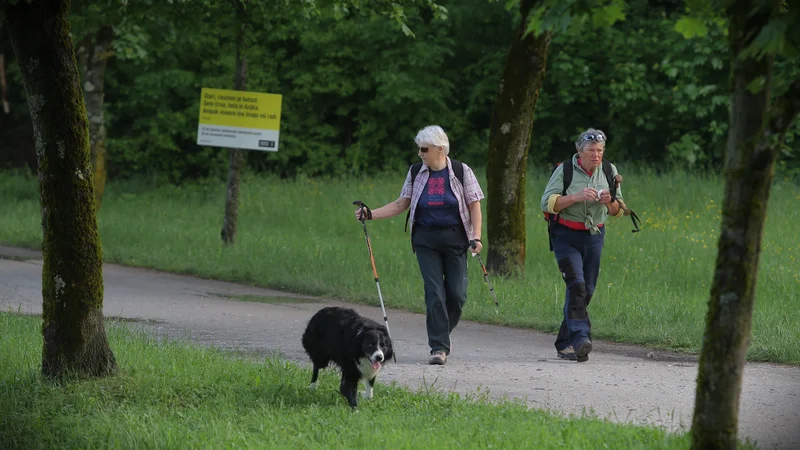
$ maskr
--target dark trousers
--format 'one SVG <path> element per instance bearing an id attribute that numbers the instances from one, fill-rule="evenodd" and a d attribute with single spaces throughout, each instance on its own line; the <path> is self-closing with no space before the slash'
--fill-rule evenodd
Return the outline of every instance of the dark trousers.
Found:
<path id="1" fill-rule="evenodd" d="M 592 298 L 598 280 L 602 250 L 604 243 L 605 227 L 600 227 L 601 233 L 592 236 L 588 231 L 574 230 L 562 225 L 554 224 L 551 231 L 553 240 L 553 250 L 566 287 L 564 311 L 564 317 L 555 344 L 556 350 L 562 350 L 583 340 L 591 338 L 591 324 L 587 308 Z"/>
<path id="2" fill-rule="evenodd" d="M 460 226 L 451 228 L 441 229 L 414 227 L 412 242 L 418 261 L 424 284 L 424 294 L 426 306 L 426 322 L 429 345 L 432 353 L 440 350 L 450 354 L 450 334 L 459 322 L 466 299 L 468 282 L 467 275 L 467 252 L 469 245 L 465 230 Z"/>

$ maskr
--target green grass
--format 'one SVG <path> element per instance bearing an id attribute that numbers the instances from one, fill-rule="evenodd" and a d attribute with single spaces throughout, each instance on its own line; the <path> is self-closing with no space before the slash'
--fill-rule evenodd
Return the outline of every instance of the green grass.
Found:
<path id="1" fill-rule="evenodd" d="M 377 305 L 377 295 L 361 225 L 354 219 L 352 201 L 359 198 L 374 208 L 398 198 L 404 173 L 391 173 L 356 179 L 283 179 L 247 176 L 241 186 L 238 244 L 227 249 L 219 239 L 224 203 L 224 182 L 151 188 L 140 183 L 111 183 L 98 216 L 105 261 L 198 275 Z M 599 284 L 590 308 L 595 338 L 694 352 L 699 351 L 715 261 L 723 183 L 716 175 L 702 177 L 681 172 L 659 175 L 646 171 L 626 172 L 622 189 L 628 203 L 644 221 L 644 231 L 634 234 L 628 217 L 612 221 L 608 227 Z M 762 249 L 753 322 L 753 334 L 747 360 L 800 364 L 800 308 L 800 263 L 796 260 L 800 249 L 798 186 L 779 179 L 772 190 Z M 547 174 L 531 174 L 527 177 L 527 253 L 525 277 L 517 280 L 493 279 L 501 307 L 496 311 L 475 259 L 470 259 L 470 284 L 464 318 L 554 332 L 561 321 L 564 287 L 548 245 L 545 225 L 538 205 Z M 368 222 L 386 307 L 424 312 L 422 285 L 408 235 L 403 233 L 404 214 L 392 219 Z M 39 248 L 41 231 L 36 179 L 0 172 L 0 242 Z M 484 232 L 486 246 L 491 246 L 491 237 Z"/>
<path id="2" fill-rule="evenodd" d="M 338 392 L 338 373 L 323 370 L 317 391 L 307 389 L 311 370 L 275 359 L 258 361 L 179 341 L 160 340 L 111 322 L 106 327 L 120 369 L 116 375 L 100 379 L 77 379 L 59 385 L 40 378 L 41 319 L 0 312 L 0 422 L 0 448 L 49 449 L 108 448 L 112 449 L 335 448 L 490 448 L 585 449 L 607 448 L 642 449 L 688 449 L 688 435 L 670 434 L 659 428 L 616 424 L 589 416 L 566 418 L 530 409 L 515 401 L 490 402 L 485 394 L 462 397 L 434 390 L 414 392 L 377 383 L 374 400 L 361 400 L 358 414 L 352 412 Z"/>

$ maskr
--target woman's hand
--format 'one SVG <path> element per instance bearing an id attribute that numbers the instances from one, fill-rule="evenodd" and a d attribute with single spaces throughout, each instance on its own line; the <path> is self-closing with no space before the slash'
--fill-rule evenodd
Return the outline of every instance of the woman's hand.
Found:
<path id="1" fill-rule="evenodd" d="M 609 204 L 611 201 L 611 195 L 609 191 L 605 189 L 601 189 L 599 192 L 599 198 L 598 202 L 602 204 Z"/>
<path id="2" fill-rule="evenodd" d="M 365 220 L 369 220 L 367 215 L 363 208 L 360 208 L 355 211 L 355 216 L 356 220 L 361 221 L 363 216 L 364 221 Z"/>
<path id="3" fill-rule="evenodd" d="M 476 254 L 480 253 L 483 247 L 481 242 L 478 240 L 472 240 L 470 244 L 471 244 L 471 253 Z"/>
<path id="4" fill-rule="evenodd" d="M 576 202 L 585 201 L 598 201 L 598 191 L 593 188 L 588 187 L 577 193 L 573 195 L 575 195 Z M 609 196 L 610 199 L 610 193 Z"/>

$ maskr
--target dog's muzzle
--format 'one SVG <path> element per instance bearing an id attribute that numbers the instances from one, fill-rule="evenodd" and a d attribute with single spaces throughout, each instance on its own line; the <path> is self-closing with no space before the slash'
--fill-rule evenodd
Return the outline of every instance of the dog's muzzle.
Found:
<path id="1" fill-rule="evenodd" d="M 381 368 L 381 364 L 384 360 L 384 356 L 383 351 L 379 350 L 374 353 L 370 359 L 371 364 L 373 369 L 377 370 Z"/>

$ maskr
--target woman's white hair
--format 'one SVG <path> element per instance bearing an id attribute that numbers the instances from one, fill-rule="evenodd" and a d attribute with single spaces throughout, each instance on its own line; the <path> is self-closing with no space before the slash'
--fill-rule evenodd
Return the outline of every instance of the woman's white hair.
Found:
<path id="1" fill-rule="evenodd" d="M 444 155 L 449 155 L 449 141 L 448 137 L 442 128 L 437 125 L 429 125 L 419 131 L 414 140 L 419 147 L 432 146 L 438 146 L 443 147 L 443 151 Z"/>

